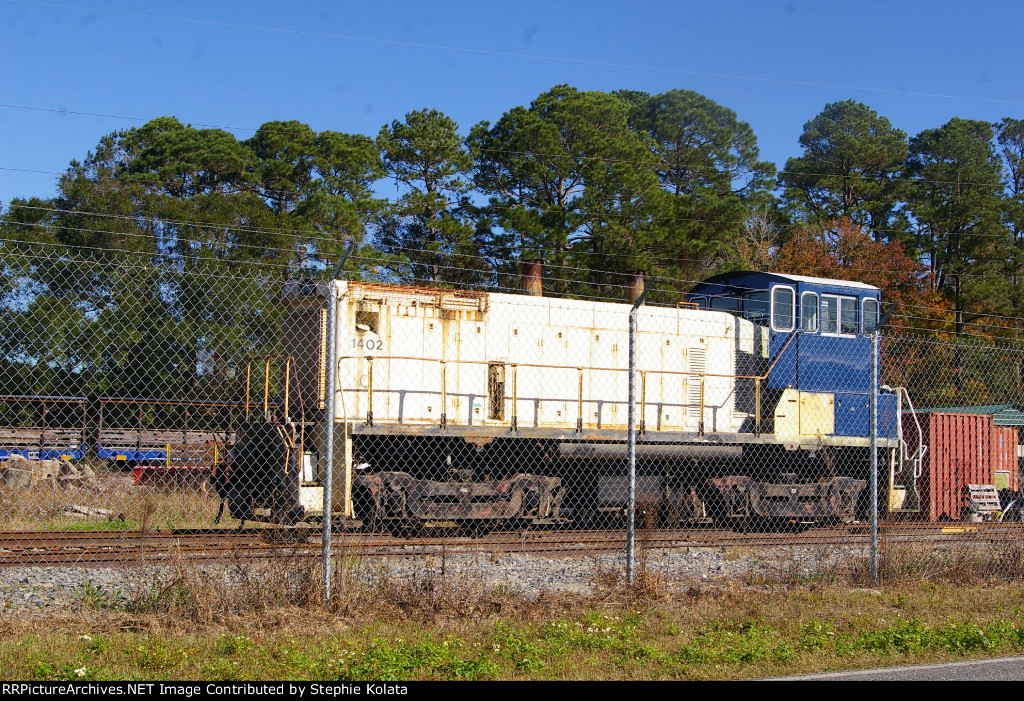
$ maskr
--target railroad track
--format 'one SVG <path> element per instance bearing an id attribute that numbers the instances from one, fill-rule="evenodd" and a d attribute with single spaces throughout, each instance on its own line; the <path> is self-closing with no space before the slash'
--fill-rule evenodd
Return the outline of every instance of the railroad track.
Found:
<path id="1" fill-rule="evenodd" d="M 164 531 L 0 531 L 0 566 L 152 563 L 167 562 L 182 558 L 212 561 L 320 556 L 320 532 L 313 529 L 193 529 Z M 336 555 L 384 555 L 395 557 L 444 552 L 511 552 L 566 556 L 618 552 L 626 547 L 626 533 L 621 530 L 529 530 L 492 533 L 474 538 L 439 531 L 406 539 L 389 535 L 346 532 L 335 534 L 332 543 Z M 869 533 L 867 526 L 856 524 L 801 532 L 741 533 L 725 529 L 707 528 L 638 530 L 637 547 L 667 549 L 742 547 L 868 547 Z M 1020 541 L 1024 534 L 1024 524 L 901 524 L 880 526 L 879 539 L 888 543 L 956 544 L 1002 544 Z"/>

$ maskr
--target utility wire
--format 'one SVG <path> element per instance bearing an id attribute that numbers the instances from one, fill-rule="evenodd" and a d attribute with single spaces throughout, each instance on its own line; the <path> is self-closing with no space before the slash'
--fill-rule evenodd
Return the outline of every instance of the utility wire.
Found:
<path id="1" fill-rule="evenodd" d="M 225 250 L 259 248 L 264 251 L 301 257 L 299 244 L 317 243 L 339 243 L 338 239 L 323 237 L 311 237 L 304 241 L 296 238 L 294 247 L 282 248 L 269 247 L 264 243 L 252 243 L 221 241 L 212 242 L 207 240 L 181 237 L 173 235 L 173 244 L 206 248 L 221 247 Z M 156 243 L 154 234 L 146 232 L 118 231 L 98 228 L 78 227 L 61 224 L 54 225 L 47 222 L 22 222 L 0 218 L 0 223 L 16 226 L 26 226 L 47 229 L 52 226 L 63 231 L 74 231 L 82 233 L 105 234 L 118 237 L 139 239 Z M 443 251 L 435 252 L 451 258 L 476 260 L 489 267 L 495 264 L 518 265 L 522 262 L 521 258 L 505 258 L 495 255 L 471 254 Z M 266 230 L 211 224 L 198 224 L 190 222 L 173 222 L 180 225 L 217 231 L 236 230 L 251 233 L 282 233 L 274 230 Z M 904 275 L 909 271 L 880 269 L 876 267 L 864 268 L 849 266 L 844 271 L 868 271 Z M 386 246 L 387 250 L 423 255 L 424 249 L 399 246 Z M 665 282 L 673 282 L 683 284 L 696 284 L 699 280 L 676 278 L 662 274 L 659 278 Z M 101 213 L 83 213 L 88 216 L 109 217 L 137 223 L 138 219 L 124 215 L 109 215 Z M 548 261 L 545 268 L 554 269 L 561 268 L 574 271 L 579 269 L 578 265 L 564 266 Z M 670 262 L 708 264 L 706 259 L 666 259 Z M 567 254 L 571 251 L 544 249 L 531 249 L 531 253 Z M 986 273 L 965 273 L 958 276 L 963 279 L 986 278 Z M 630 275 L 621 271 L 590 269 L 596 273 L 610 275 Z M 608 257 L 631 258 L 626 254 L 607 254 Z M 325 259 L 314 255 L 302 257 L 312 260 Z M 69 213 L 84 214 L 76 210 L 60 210 Z M 599 256 L 602 254 L 586 253 L 588 257 Z M 416 264 L 412 259 L 408 264 Z M 395 265 L 401 261 L 392 261 Z"/>
<path id="2" fill-rule="evenodd" d="M 208 251 L 212 249 L 234 250 L 258 249 L 269 253 L 299 256 L 308 260 L 326 260 L 328 256 L 301 256 L 301 251 L 298 244 L 307 242 L 297 241 L 295 247 L 277 248 L 268 246 L 263 243 L 251 243 L 227 241 L 211 241 L 174 236 L 171 246 L 179 252 L 181 244 Z M 142 232 L 129 232 L 77 226 L 57 225 L 58 230 L 92 234 L 102 234 L 120 238 L 157 242 L 153 234 Z M 489 268 L 495 264 L 515 266 L 522 263 L 522 258 L 507 258 L 482 254 L 468 254 L 455 252 L 435 251 L 449 258 L 478 261 Z M 88 247 L 75 244 L 26 241 L 17 239 L 0 239 L 23 245 L 45 244 L 92 250 Z M 0 218 L 0 224 L 47 229 L 52 225 L 42 222 L 20 222 Z M 678 278 L 659 273 L 659 281 L 686 284 L 695 284 L 701 280 Z M 399 246 L 387 246 L 383 253 L 394 251 L 423 255 L 424 249 Z M 561 269 L 573 271 L 581 270 L 579 265 L 561 265 L 547 260 L 545 270 Z M 600 275 L 631 276 L 628 272 L 587 268 L 590 272 Z M 394 264 L 414 265 L 423 264 L 413 260 L 385 259 Z M 672 262 L 708 263 L 702 259 L 676 259 Z M 877 268 L 850 268 L 845 269 L 852 271 L 859 270 L 879 272 Z M 171 255 L 154 248 L 150 255 Z M 331 243 L 339 243 L 338 239 L 319 239 Z M 466 270 L 479 270 L 479 268 L 467 268 Z M 209 228 L 221 228 L 210 224 Z M 905 271 L 882 271 L 900 273 Z M 570 281 L 576 278 L 563 278 Z M 968 274 L 963 277 L 972 277 Z"/>
<path id="3" fill-rule="evenodd" d="M 877 88 L 739 74 L 691 70 L 674 67 L 654 66 L 514 52 L 377 38 L 267 26 L 118 10 L 70 5 L 32 0 L 6 0 L 14 3 L 33 6 L 184 23 L 282 34 L 296 36 L 339 40 L 377 44 L 385 46 L 397 46 L 501 57 L 644 71 L 791 85 L 806 87 L 818 87 L 911 96 L 1016 105 L 1024 104 L 1021 100 L 1000 99 L 882 88 Z"/>
<path id="4" fill-rule="evenodd" d="M 168 261 L 179 261 L 193 265 L 214 264 L 233 267 L 248 266 L 264 269 L 274 269 L 284 272 L 293 272 L 297 266 L 293 263 L 287 263 L 248 259 L 238 260 L 182 254 L 82 246 L 71 246 L 67 244 L 0 239 L 0 244 L 9 243 L 20 247 L 37 246 L 90 251 L 105 255 L 113 252 Z M 947 325 L 954 324 L 953 320 L 946 318 L 936 318 L 935 313 L 947 318 L 954 310 L 904 305 L 908 308 L 922 309 L 932 312 L 934 316 L 918 316 L 898 313 L 897 317 Z M 596 282 L 570 277 L 549 276 L 548 284 L 592 284 L 604 289 L 629 289 L 630 285 L 604 281 Z M 361 262 L 365 265 L 387 268 L 415 267 L 413 263 L 388 258 L 356 255 L 352 260 Z M 978 318 L 1007 320 L 1024 324 L 1024 318 L 968 312 Z M 998 329 L 1004 332 L 1013 328 L 996 324 L 984 324 L 978 321 L 962 322 L 972 328 Z M 605 301 L 620 302 L 621 298 L 571 293 L 566 297 Z M 439 281 L 402 275 L 400 279 L 406 284 L 413 282 L 436 285 Z M 214 271 L 178 271 L 171 269 L 170 273 L 178 275 L 207 275 L 217 277 Z M 588 270 L 589 275 L 625 277 L 629 275 L 614 271 Z M 519 288 L 488 283 L 482 289 L 517 292 Z M 445 266 L 448 271 L 478 274 L 480 269 Z M 695 284 L 702 281 L 668 278 L 664 280 L 668 282 Z M 152 263 L 141 263 L 140 267 L 151 268 Z M 569 266 L 555 266 L 571 271 L 576 269 Z M 373 271 L 363 270 L 365 274 L 373 275 Z M 227 279 L 232 279 L 232 275 L 222 275 Z M 296 251 L 287 250 L 291 255 Z"/>
<path id="5" fill-rule="evenodd" d="M 526 151 L 495 148 L 468 148 L 469 152 L 529 157 L 539 160 L 567 160 L 584 163 L 588 162 L 603 162 L 611 164 L 629 164 L 647 167 L 655 166 L 658 170 L 696 172 L 708 176 L 725 175 L 733 179 L 736 174 L 752 174 L 759 172 L 752 168 L 720 169 L 688 164 L 676 167 L 667 161 L 633 159 L 614 156 L 540 152 L 533 150 Z M 768 178 L 785 175 L 818 178 L 830 178 L 844 180 L 861 180 L 882 182 L 987 187 L 1001 184 L 998 180 L 988 181 L 946 180 L 932 179 L 901 175 L 871 175 L 859 172 L 849 175 L 825 172 L 791 171 L 775 167 L 773 171 L 775 175 Z M 28 110 L 82 116 L 91 116 L 142 122 L 151 121 L 156 118 L 147 118 L 34 106 L 0 103 L 0 108 Z M 185 128 L 196 126 L 211 129 L 254 132 L 261 131 L 285 135 L 300 135 L 308 132 L 297 132 L 274 126 L 246 127 L 186 122 L 181 125 Z M 63 174 L 51 171 L 33 171 L 28 172 Z M 25 170 L 16 168 L 2 168 L 8 170 Z"/>

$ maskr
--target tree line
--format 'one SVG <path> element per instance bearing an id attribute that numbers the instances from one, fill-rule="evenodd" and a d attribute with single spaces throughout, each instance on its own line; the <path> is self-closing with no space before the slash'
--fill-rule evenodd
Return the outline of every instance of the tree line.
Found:
<path id="1" fill-rule="evenodd" d="M 695 92 L 583 91 L 562 84 L 467 131 L 440 110 L 420 109 L 384 125 L 375 137 L 314 129 L 298 121 L 267 122 L 246 140 L 220 129 L 194 127 L 167 116 L 102 137 L 94 150 L 69 165 L 53 198 L 23 197 L 8 203 L 0 220 L 1 290 L 7 373 L 38 374 L 62 367 L 67 382 L 78 383 L 88 367 L 133 387 L 145 382 L 184 387 L 198 376 L 226 373 L 227 359 L 267 346 L 277 305 L 267 290 L 283 278 L 326 276 L 350 239 L 358 245 L 345 266 L 350 277 L 390 282 L 492 289 L 516 288 L 521 262 L 537 258 L 545 261 L 545 285 L 552 293 L 620 299 L 629 276 L 638 271 L 658 278 L 652 300 L 675 303 L 697 279 L 739 267 L 838 277 L 877 284 L 906 310 L 903 323 L 963 334 L 981 321 L 985 328 L 1012 327 L 1024 313 L 1024 121 L 1007 118 L 996 124 L 958 118 L 910 137 L 866 105 L 850 100 L 832 103 L 804 125 L 797 154 L 780 169 L 760 157 L 755 133 L 735 112 Z M 143 277 L 113 262 L 138 255 L 152 263 Z M 113 339 L 105 317 L 124 327 Z"/>

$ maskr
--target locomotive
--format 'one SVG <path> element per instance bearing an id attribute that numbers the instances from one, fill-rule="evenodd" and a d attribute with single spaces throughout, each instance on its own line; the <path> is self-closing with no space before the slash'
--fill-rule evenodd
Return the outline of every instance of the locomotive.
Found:
<path id="1" fill-rule="evenodd" d="M 406 532 L 434 525 L 453 525 L 479 532 L 505 525 L 605 524 L 622 514 L 627 503 L 628 322 L 632 304 L 547 297 L 534 284 L 525 294 L 439 289 L 337 280 L 287 282 L 281 357 L 264 365 L 262 402 L 250 399 L 251 368 L 246 374 L 246 415 L 228 461 L 213 479 L 233 518 L 283 524 L 328 517 L 348 526 Z M 869 412 L 870 336 L 879 321 L 880 289 L 861 283 L 774 273 L 740 272 L 717 275 L 694 287 L 687 302 L 670 307 L 645 305 L 637 312 L 637 514 L 649 525 L 788 523 L 813 524 L 848 522 L 864 516 L 870 459 Z M 905 392 L 882 387 L 878 396 L 877 462 L 889 472 L 890 505 L 912 511 L 916 460 L 902 444 Z M 324 514 L 323 472 L 327 450 L 332 450 L 331 514 Z M 335 371 L 333 398 L 326 395 L 330 363 Z M 332 305 L 337 332 L 328 332 L 328 305 Z"/>

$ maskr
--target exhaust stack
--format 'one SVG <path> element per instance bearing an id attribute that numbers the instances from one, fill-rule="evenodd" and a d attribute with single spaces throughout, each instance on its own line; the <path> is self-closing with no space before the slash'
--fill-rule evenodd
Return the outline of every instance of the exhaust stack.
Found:
<path id="1" fill-rule="evenodd" d="M 634 273 L 626 290 L 626 302 L 632 304 L 638 300 L 642 294 L 646 286 L 646 275 L 643 271 Z"/>
<path id="2" fill-rule="evenodd" d="M 525 261 L 522 265 L 522 276 L 521 281 L 522 291 L 526 294 L 532 296 L 543 296 L 542 275 L 542 260 Z"/>

